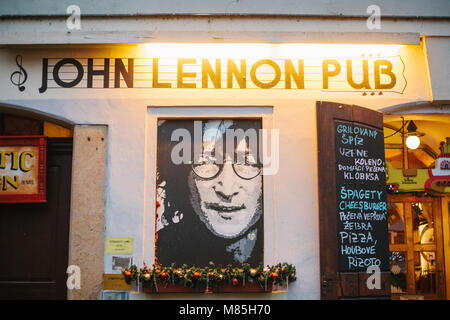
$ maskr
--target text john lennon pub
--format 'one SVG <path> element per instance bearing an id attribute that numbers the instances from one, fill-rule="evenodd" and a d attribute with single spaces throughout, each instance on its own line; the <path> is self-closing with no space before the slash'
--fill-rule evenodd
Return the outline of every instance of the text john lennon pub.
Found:
<path id="1" fill-rule="evenodd" d="M 375 90 L 379 91 L 393 89 L 400 75 L 396 75 L 391 61 L 387 59 L 324 59 L 317 67 L 319 80 L 308 80 L 305 76 L 305 69 L 311 66 L 302 59 L 293 60 L 289 59 L 263 59 L 252 62 L 242 59 L 238 60 L 230 59 L 174 59 L 171 71 L 161 71 L 161 61 L 157 58 L 148 59 L 134 58 L 106 58 L 102 59 L 86 58 L 64 58 L 60 59 L 42 58 L 42 84 L 38 92 L 43 93 L 49 88 L 96 88 L 94 80 L 101 80 L 100 88 L 117 88 L 124 87 L 131 88 L 144 87 L 148 88 L 235 89 L 245 89 L 251 86 L 263 89 L 277 88 L 288 89 L 305 89 L 305 81 L 321 81 L 321 89 L 330 89 L 333 81 L 341 81 L 348 90 Z M 136 72 L 137 60 L 146 61 L 147 72 L 143 72 Z M 163 78 L 162 73 L 168 73 L 173 74 L 172 79 Z M 269 79 L 263 78 L 260 68 L 264 69 L 264 73 L 269 74 Z M 140 86 L 136 85 L 136 81 L 140 81 Z M 139 73 L 139 79 L 135 77 Z"/>

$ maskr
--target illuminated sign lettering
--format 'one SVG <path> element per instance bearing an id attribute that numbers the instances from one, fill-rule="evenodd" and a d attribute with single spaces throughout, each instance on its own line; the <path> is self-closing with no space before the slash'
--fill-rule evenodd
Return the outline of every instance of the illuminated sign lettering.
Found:
<path id="1" fill-rule="evenodd" d="M 39 92 L 44 94 L 48 89 L 71 88 L 101 89 L 112 88 L 160 88 L 215 89 L 269 89 L 314 90 L 337 92 L 351 92 L 374 93 L 393 92 L 402 94 L 407 85 L 404 75 L 404 64 L 401 58 L 397 56 L 320 59 L 307 58 L 303 59 L 247 59 L 167 58 L 65 58 L 61 59 L 49 58 L 42 59 L 42 82 Z"/>

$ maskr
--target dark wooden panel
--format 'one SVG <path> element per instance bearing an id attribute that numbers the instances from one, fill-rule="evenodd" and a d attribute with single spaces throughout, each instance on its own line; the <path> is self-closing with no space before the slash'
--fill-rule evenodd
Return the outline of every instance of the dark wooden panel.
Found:
<path id="1" fill-rule="evenodd" d="M 2 135 L 9 136 L 22 136 L 26 135 L 30 136 L 35 135 L 43 135 L 43 121 L 30 118 L 26 118 L 13 115 L 4 114 L 2 118 Z"/>
<path id="2" fill-rule="evenodd" d="M 369 290 L 366 286 L 367 275 L 362 267 L 349 261 L 370 261 L 364 259 L 380 258 L 382 270 L 389 270 L 387 224 L 371 222 L 374 227 L 372 235 L 376 238 L 376 255 L 372 257 L 372 253 L 366 252 L 360 256 L 352 251 L 349 257 L 341 253 L 340 248 L 341 240 L 338 231 L 343 231 L 352 226 L 338 216 L 338 204 L 347 197 L 339 198 L 340 190 L 355 192 L 357 190 L 375 192 L 379 198 L 372 198 L 380 203 L 386 200 L 385 178 L 384 171 L 374 177 L 371 165 L 365 166 L 358 169 L 343 169 L 347 174 L 338 171 L 338 163 L 345 167 L 362 163 L 358 158 L 378 159 L 377 170 L 384 168 L 383 118 L 381 113 L 360 107 L 328 102 L 316 102 L 317 120 L 319 191 L 320 264 L 321 272 L 321 299 L 353 298 L 383 296 L 389 296 L 389 279 L 386 275 L 382 276 L 383 288 L 378 290 Z M 369 142 L 358 138 L 359 143 L 349 143 L 345 141 L 348 137 L 357 138 L 357 134 L 370 136 Z M 351 160 L 340 154 L 339 146 L 350 151 Z M 363 214 L 367 211 L 365 208 L 344 210 Z M 358 216 L 351 218 L 348 222 L 361 224 Z M 339 138 L 337 132 L 338 125 L 342 125 L 345 130 L 349 129 L 347 137 L 347 131 L 340 131 Z M 349 250 L 353 250 L 353 244 L 358 245 L 357 241 L 351 240 Z M 361 215 L 363 222 L 367 219 Z M 362 231 L 357 231 L 358 236 Z"/>
<path id="3" fill-rule="evenodd" d="M 65 299 L 67 294 L 66 281 L 66 272 L 68 260 L 68 249 L 70 214 L 71 164 L 72 160 L 72 138 L 48 138 L 47 178 L 47 203 L 27 204 L 0 204 L 0 250 L 4 259 L 0 265 L 0 299 Z"/>
<path id="4" fill-rule="evenodd" d="M 359 280 L 358 273 L 350 272 L 348 273 L 340 273 L 339 276 L 339 280 L 341 281 L 340 292 L 340 297 L 344 297 L 353 298 L 359 297 L 360 294 L 359 289 Z"/>
<path id="5" fill-rule="evenodd" d="M 317 102 L 316 108 L 317 114 L 318 161 L 319 199 L 319 220 L 321 284 L 321 299 L 337 299 L 339 295 L 339 281 L 337 273 L 338 267 L 337 227 L 338 221 L 336 211 L 337 202 L 336 191 L 335 156 L 334 152 L 335 148 L 334 131 L 335 129 L 333 123 L 335 119 L 347 120 L 351 119 L 351 106 L 347 105 L 340 105 L 337 109 L 335 103 L 327 102 Z"/>
<path id="6" fill-rule="evenodd" d="M 352 115 L 353 121 L 361 123 L 383 130 L 383 114 L 380 112 L 375 111 L 371 109 L 365 108 L 359 106 L 353 105 L 352 111 Z"/>
<path id="7" fill-rule="evenodd" d="M 5 300 L 15 300 L 19 299 L 24 300 L 33 300 L 38 299 L 42 300 L 46 300 L 65 299 L 58 296 L 55 282 L 47 281 L 38 282 L 36 281 L 32 282 L 28 281 L 21 282 L 15 281 L 0 281 L 0 299 Z"/>

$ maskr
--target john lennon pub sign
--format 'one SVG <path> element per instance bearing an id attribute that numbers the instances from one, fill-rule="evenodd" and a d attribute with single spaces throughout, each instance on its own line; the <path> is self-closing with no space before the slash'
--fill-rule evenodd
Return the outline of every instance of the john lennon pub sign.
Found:
<path id="1" fill-rule="evenodd" d="M 402 58 L 398 55 L 383 57 L 363 56 L 355 58 L 303 59 L 243 59 L 147 58 L 42 58 L 41 86 L 37 91 L 42 94 L 50 89 L 73 88 L 90 88 L 94 89 L 117 88 L 176 88 L 199 89 L 272 89 L 313 90 L 336 92 L 359 92 L 365 95 L 380 95 L 384 92 L 403 93 L 407 84 L 404 74 L 405 66 Z M 11 82 L 18 87 L 20 91 L 24 91 L 23 85 L 26 80 L 25 61 L 20 54 L 16 56 L 17 69 L 11 77 Z"/>

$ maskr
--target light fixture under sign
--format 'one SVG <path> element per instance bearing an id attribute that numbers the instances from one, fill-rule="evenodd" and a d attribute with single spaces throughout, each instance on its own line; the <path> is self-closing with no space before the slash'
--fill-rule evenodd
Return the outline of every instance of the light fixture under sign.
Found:
<path id="1" fill-rule="evenodd" d="M 417 127 L 412 119 L 411 121 L 410 119 L 407 129 L 408 132 L 405 134 L 407 137 L 405 142 L 407 147 L 412 150 L 416 149 L 420 146 L 421 140 L 420 142 L 419 136 L 423 136 L 425 134 L 417 132 Z"/>
<path id="2" fill-rule="evenodd" d="M 409 149 L 413 150 L 418 148 L 420 144 L 420 140 L 418 136 L 414 135 L 410 135 L 412 136 L 408 136 L 406 140 L 406 144 Z"/>
<path id="3" fill-rule="evenodd" d="M 420 137 L 425 135 L 425 133 L 419 132 L 417 131 L 417 127 L 413 120 L 405 121 L 404 117 L 400 117 L 402 120 L 402 126 L 393 133 L 383 138 L 386 139 L 400 133 L 402 138 L 402 146 L 403 154 L 402 158 L 403 162 L 403 169 L 409 169 L 409 160 L 408 149 L 413 150 L 417 149 L 420 146 L 421 142 L 419 138 Z M 408 123 L 407 132 L 405 132 L 405 128 Z"/>

